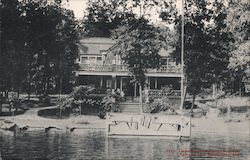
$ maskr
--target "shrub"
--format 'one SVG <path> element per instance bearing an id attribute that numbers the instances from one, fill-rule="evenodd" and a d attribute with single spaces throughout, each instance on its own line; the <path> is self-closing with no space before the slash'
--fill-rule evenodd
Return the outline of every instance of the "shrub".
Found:
<path id="1" fill-rule="evenodd" d="M 102 102 L 103 104 L 103 110 L 106 112 L 110 112 L 114 111 L 112 112 L 117 112 L 119 111 L 117 103 L 117 101 L 116 97 L 108 95 L 109 96 L 104 97 Z"/>
<path id="2" fill-rule="evenodd" d="M 107 92 L 105 97 L 98 95 L 100 92 L 93 87 L 91 86 L 86 86 L 82 85 L 74 88 L 74 89 L 68 96 L 62 97 L 58 100 L 59 104 L 59 106 L 62 110 L 66 110 L 64 109 L 70 107 L 73 115 L 78 115 L 80 111 L 81 113 L 80 107 L 81 109 L 84 105 L 85 110 L 88 107 L 93 107 L 92 111 L 98 108 L 98 116 L 101 118 L 105 118 L 106 114 L 106 112 L 119 112 L 118 106 L 117 105 L 117 101 L 119 101 L 121 97 L 119 93 L 118 92 L 112 93 L 112 91 L 111 90 Z"/>
<path id="3" fill-rule="evenodd" d="M 191 109 L 192 105 L 192 102 L 188 101 L 185 101 L 183 105 L 184 107 L 182 108 L 187 109 Z M 198 108 L 196 104 L 194 104 L 193 109 Z"/>
<path id="4" fill-rule="evenodd" d="M 102 104 L 103 103 L 99 100 L 95 98 L 92 97 L 95 95 L 96 95 L 95 92 L 94 87 L 90 86 L 81 85 L 76 87 L 75 87 L 71 93 L 68 96 L 62 97 L 58 99 L 59 105 L 59 107 L 63 110 L 65 110 L 65 108 L 71 108 L 72 114 L 75 115 L 79 114 L 80 110 L 80 107 L 84 106 L 82 105 L 94 106 L 96 105 L 101 106 Z"/>
<path id="5" fill-rule="evenodd" d="M 152 100 L 148 103 L 146 105 L 144 108 L 144 112 L 149 113 L 157 113 L 161 111 L 171 110 L 169 109 L 174 110 L 171 108 L 171 104 L 169 102 L 169 98 L 165 97 L 163 98 L 159 98 Z"/>
<path id="6" fill-rule="evenodd" d="M 101 109 L 98 114 L 98 116 L 102 119 L 104 119 L 106 115 L 107 112 L 120 112 L 119 108 L 118 107 L 117 103 L 121 98 L 120 94 L 117 92 L 113 93 L 115 94 L 110 93 L 106 96 L 103 98 L 102 103 L 103 104 Z"/>
<path id="7" fill-rule="evenodd" d="M 10 92 L 9 99 L 8 98 L 10 107 L 9 109 L 11 111 L 12 108 L 16 110 L 21 107 L 21 105 L 23 101 L 23 99 L 20 99 L 15 92 Z"/>
<path id="8" fill-rule="evenodd" d="M 38 95 L 39 102 L 40 102 L 46 105 L 50 104 L 50 97 L 46 95 L 40 95 L 39 97 Z"/>

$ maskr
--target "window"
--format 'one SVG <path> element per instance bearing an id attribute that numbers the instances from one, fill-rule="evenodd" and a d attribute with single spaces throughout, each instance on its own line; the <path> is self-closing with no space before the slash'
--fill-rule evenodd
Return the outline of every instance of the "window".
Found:
<path id="1" fill-rule="evenodd" d="M 102 64 L 102 57 L 97 57 L 97 62 L 95 63 L 99 64 Z"/>
<path id="2" fill-rule="evenodd" d="M 81 58 L 81 63 L 84 64 L 102 64 L 102 57 L 100 56 L 84 56 L 82 57 Z"/>
<path id="3" fill-rule="evenodd" d="M 81 63 L 84 64 L 88 64 L 88 57 L 81 57 Z"/>
<path id="4" fill-rule="evenodd" d="M 89 63 L 92 64 L 96 63 L 96 58 L 94 57 L 89 57 Z"/>

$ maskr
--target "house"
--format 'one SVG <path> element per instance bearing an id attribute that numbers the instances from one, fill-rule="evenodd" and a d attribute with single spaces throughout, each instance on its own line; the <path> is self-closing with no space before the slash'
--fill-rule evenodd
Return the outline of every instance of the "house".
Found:
<path id="1" fill-rule="evenodd" d="M 80 41 L 79 50 L 79 58 L 76 60 L 79 65 L 79 70 L 76 71 L 76 77 L 78 84 L 85 85 L 92 85 L 96 88 L 103 89 L 104 91 L 108 89 L 119 89 L 125 93 L 126 101 L 137 101 L 139 96 L 139 85 L 131 82 L 132 79 L 126 67 L 122 62 L 120 56 L 113 53 L 112 50 L 115 46 L 115 41 L 108 38 L 97 38 L 92 38 L 84 39 Z M 172 86 L 174 91 L 171 96 L 180 98 L 181 67 L 174 62 L 169 56 L 169 52 L 164 49 L 160 49 L 159 53 L 162 57 L 163 63 L 159 69 L 150 69 L 146 75 L 147 77 L 147 84 L 145 89 L 148 90 L 149 96 L 154 97 L 162 97 L 165 93 L 161 91 L 164 86 Z"/>

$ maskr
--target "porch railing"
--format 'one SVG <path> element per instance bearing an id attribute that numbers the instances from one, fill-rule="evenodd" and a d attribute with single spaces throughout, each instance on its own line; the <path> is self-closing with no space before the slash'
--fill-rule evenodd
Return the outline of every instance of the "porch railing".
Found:
<path id="1" fill-rule="evenodd" d="M 80 66 L 79 70 L 81 71 L 85 71 L 102 72 L 128 72 L 128 68 L 124 65 L 110 64 L 80 64 Z M 180 73 L 180 66 L 178 65 L 163 65 L 158 69 L 151 69 L 147 72 L 152 73 Z"/>
<path id="2" fill-rule="evenodd" d="M 162 90 L 154 89 L 150 89 L 149 92 L 149 96 L 152 97 L 156 98 L 161 97 L 180 97 L 181 95 L 181 91 L 179 90 L 166 91 Z"/>

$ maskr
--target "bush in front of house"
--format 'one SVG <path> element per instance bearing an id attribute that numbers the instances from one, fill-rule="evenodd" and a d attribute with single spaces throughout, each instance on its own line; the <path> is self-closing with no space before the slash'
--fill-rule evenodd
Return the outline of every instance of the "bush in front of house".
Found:
<path id="1" fill-rule="evenodd" d="M 83 108 L 86 109 L 85 105 L 86 106 L 96 108 L 102 108 L 100 107 L 102 104 L 102 100 L 101 102 L 102 97 L 97 97 L 99 96 L 95 93 L 95 89 L 91 86 L 81 85 L 80 86 L 76 86 L 70 94 L 66 96 L 62 97 L 61 96 L 58 100 L 59 106 L 59 111 L 63 112 L 68 108 L 70 108 L 71 112 L 71 115 L 75 115 L 74 116 L 82 114 L 83 110 L 82 110 Z M 86 112 L 85 114 L 87 114 Z"/>
<path id="2" fill-rule="evenodd" d="M 107 94 L 107 96 L 103 97 L 102 102 L 102 107 L 99 113 L 98 114 L 99 118 L 104 119 L 106 115 L 107 112 L 120 112 L 119 108 L 118 107 L 117 103 L 121 98 L 120 93 L 117 92 L 113 93 L 112 93 L 108 91 Z"/>
<path id="3" fill-rule="evenodd" d="M 92 86 L 81 85 L 76 87 L 75 87 L 72 92 L 68 95 L 63 97 L 58 98 L 59 108 L 59 112 L 64 112 L 69 107 L 71 111 L 71 115 L 76 116 L 82 114 L 96 114 L 101 118 L 105 118 L 107 112 L 119 112 L 118 106 L 117 105 L 117 101 L 119 101 L 120 97 L 121 96 L 117 93 L 112 93 L 111 91 L 106 93 L 105 97 L 104 94 L 100 94 L 96 92 L 97 90 Z"/>
<path id="4" fill-rule="evenodd" d="M 167 97 L 163 97 L 161 98 L 154 98 L 156 99 L 151 98 L 150 97 L 149 102 L 144 105 L 144 112 L 149 113 L 155 113 L 168 111 L 173 112 L 175 111 L 174 108 L 170 102 L 169 98 Z"/>

